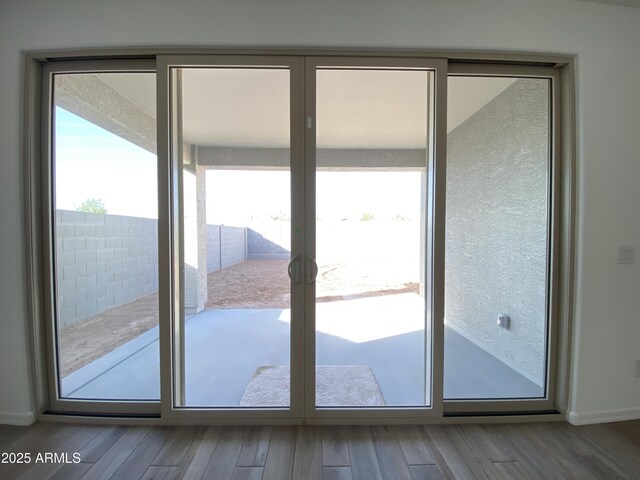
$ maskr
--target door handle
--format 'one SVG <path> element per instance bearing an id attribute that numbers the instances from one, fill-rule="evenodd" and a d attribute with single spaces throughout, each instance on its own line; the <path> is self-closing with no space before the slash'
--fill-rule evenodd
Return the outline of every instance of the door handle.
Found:
<path id="1" fill-rule="evenodd" d="M 306 256 L 306 263 L 307 261 L 306 268 L 306 284 L 310 284 L 314 283 L 318 273 L 318 267 L 315 259 L 310 256 Z"/>
<path id="2" fill-rule="evenodd" d="M 299 264 L 300 256 L 296 254 L 290 261 L 288 265 L 288 275 L 291 280 L 294 284 L 300 284 L 300 268 Z"/>

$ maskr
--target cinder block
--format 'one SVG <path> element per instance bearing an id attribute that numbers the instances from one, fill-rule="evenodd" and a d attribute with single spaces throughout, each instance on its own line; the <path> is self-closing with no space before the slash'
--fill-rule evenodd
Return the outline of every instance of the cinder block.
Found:
<path id="1" fill-rule="evenodd" d="M 79 224 L 75 226 L 75 237 L 96 237 L 96 226 L 89 224 Z"/>
<path id="2" fill-rule="evenodd" d="M 76 265 L 76 252 L 66 252 L 60 251 L 55 253 L 56 262 L 58 269 L 65 267 L 63 266 Z"/>
<path id="3" fill-rule="evenodd" d="M 105 223 L 105 214 L 101 214 L 88 212 L 85 212 L 84 216 L 85 220 L 85 223 L 90 224 L 97 225 L 101 225 Z"/>
<path id="4" fill-rule="evenodd" d="M 75 278 L 65 280 L 63 279 L 57 281 L 56 286 L 56 290 L 59 296 L 68 294 L 73 293 L 77 290 L 76 286 L 76 282 Z"/>
<path id="5" fill-rule="evenodd" d="M 92 238 L 87 238 L 86 241 L 86 246 L 87 250 L 93 250 L 104 249 L 106 246 L 106 242 L 105 238 L 102 238 L 94 237 Z"/>
<path id="6" fill-rule="evenodd" d="M 130 273 L 129 269 L 121 269 L 115 271 L 115 280 L 122 280 L 127 279 L 130 277 Z"/>
<path id="7" fill-rule="evenodd" d="M 148 283 L 143 286 L 143 295 L 148 295 L 156 292 L 158 288 L 157 289 L 157 285 L 149 284 Z"/>
<path id="8" fill-rule="evenodd" d="M 89 300 L 89 301 L 76 305 L 76 316 L 79 318 L 89 318 L 97 313 L 97 300 Z"/>
<path id="9" fill-rule="evenodd" d="M 120 225 L 122 222 L 122 218 L 121 216 L 111 215 L 105 215 L 105 225 Z"/>
<path id="10" fill-rule="evenodd" d="M 86 301 L 87 295 L 86 289 L 80 288 L 74 291 L 67 294 L 63 295 L 63 306 L 67 307 L 68 306 L 77 305 L 82 303 Z"/>
<path id="11" fill-rule="evenodd" d="M 84 223 L 84 212 L 73 211 L 67 210 L 60 210 L 60 223 L 73 224 Z"/>
<path id="12" fill-rule="evenodd" d="M 87 275 L 85 276 L 76 278 L 76 284 L 77 288 L 83 288 L 85 289 L 95 287 L 97 284 L 97 276 L 95 275 Z"/>
<path id="13" fill-rule="evenodd" d="M 87 288 L 87 301 L 93 300 L 97 301 L 100 298 L 104 297 L 106 294 L 106 286 L 104 285 L 100 285 L 95 287 L 89 288 Z"/>
<path id="14" fill-rule="evenodd" d="M 58 223 L 55 227 L 55 233 L 58 238 L 68 238 L 75 237 L 75 226 L 71 224 L 62 224 Z"/>
<path id="15" fill-rule="evenodd" d="M 69 279 L 73 278 L 86 276 L 86 264 L 77 264 L 75 265 L 63 266 L 63 279 Z"/>
<path id="16" fill-rule="evenodd" d="M 106 263 L 104 262 L 97 262 L 93 263 L 87 264 L 87 275 L 93 275 L 103 273 L 107 272 L 106 271 Z"/>
<path id="17" fill-rule="evenodd" d="M 136 225 L 137 219 L 136 217 L 126 216 L 121 216 L 121 223 L 124 225 Z"/>
<path id="18" fill-rule="evenodd" d="M 130 229 L 131 229 L 130 225 L 129 225 L 123 224 L 125 225 L 114 225 L 114 236 L 119 237 L 126 237 L 130 236 Z"/>
<path id="19" fill-rule="evenodd" d="M 122 245 L 122 240 L 119 236 L 115 236 L 113 237 L 106 237 L 105 243 L 105 247 L 108 248 L 120 248 Z M 118 235 L 116 234 L 114 233 L 114 235 Z"/>
<path id="20" fill-rule="evenodd" d="M 149 256 L 155 256 L 156 254 L 155 249 L 154 251 L 154 246 L 150 245 L 148 245 L 143 247 L 143 254 Z"/>
<path id="21" fill-rule="evenodd" d="M 122 268 L 127 268 L 129 269 L 135 267 L 136 263 L 136 262 L 135 258 L 129 257 L 122 259 Z"/>
<path id="22" fill-rule="evenodd" d="M 106 260 L 106 270 L 108 271 L 112 271 L 114 272 L 122 269 L 122 261 L 119 259 L 114 259 L 110 260 Z"/>
<path id="23" fill-rule="evenodd" d="M 121 246 L 124 247 L 133 247 L 135 246 L 137 241 L 137 237 L 136 236 L 133 236 L 129 237 L 123 237 L 122 239 Z"/>
<path id="24" fill-rule="evenodd" d="M 122 281 L 123 290 L 128 290 L 135 291 L 136 285 L 136 279 L 134 278 L 127 278 Z"/>
<path id="25" fill-rule="evenodd" d="M 127 247 L 122 247 L 120 248 L 115 248 L 114 250 L 114 254 L 115 258 L 125 258 L 129 257 L 129 248 Z"/>
<path id="26" fill-rule="evenodd" d="M 148 275 L 154 274 L 155 272 L 155 266 L 152 264 L 148 264 L 143 266 L 143 274 Z"/>
<path id="27" fill-rule="evenodd" d="M 121 305 L 130 302 L 133 298 L 133 296 L 131 292 L 127 290 L 123 290 L 115 293 L 115 304 L 117 305 Z"/>
<path id="28" fill-rule="evenodd" d="M 63 302 L 59 302 L 57 319 L 59 328 L 62 328 L 71 324 L 76 320 L 76 307 L 75 305 L 67 307 L 62 307 L 61 304 Z"/>
<path id="29" fill-rule="evenodd" d="M 118 280 L 111 282 L 106 285 L 106 290 L 107 294 L 112 293 L 116 293 L 122 291 L 122 282 L 121 280 Z"/>
<path id="30" fill-rule="evenodd" d="M 143 256 L 143 248 L 140 246 L 132 246 L 130 247 L 129 248 L 129 254 L 130 256 L 135 258 L 141 256 Z"/>
<path id="31" fill-rule="evenodd" d="M 142 266 L 149 263 L 149 257 L 144 255 L 139 255 L 137 256 L 136 257 L 136 266 Z"/>
<path id="32" fill-rule="evenodd" d="M 76 263 L 80 264 L 83 263 L 87 264 L 89 263 L 93 263 L 97 262 L 97 252 L 94 250 L 84 250 L 76 252 Z"/>
<path id="33" fill-rule="evenodd" d="M 112 225 L 97 225 L 96 228 L 96 236 L 99 237 L 103 238 L 110 237 L 114 236 L 114 226 Z"/>
<path id="34" fill-rule="evenodd" d="M 86 250 L 86 240 L 83 238 L 78 238 L 73 237 L 69 238 L 63 238 L 63 251 L 71 251 Z"/>
<path id="35" fill-rule="evenodd" d="M 112 307 L 115 303 L 115 296 L 113 293 L 109 293 L 104 296 L 97 299 L 97 308 L 98 312 L 103 312 L 107 310 Z"/>
<path id="36" fill-rule="evenodd" d="M 106 249 L 101 249 L 96 252 L 96 258 L 98 262 L 101 262 L 111 260 L 115 258 L 114 249 L 112 248 L 104 248 Z"/>
<path id="37" fill-rule="evenodd" d="M 115 272 L 111 271 L 106 272 L 102 273 L 96 275 L 96 279 L 97 285 L 107 285 L 115 280 Z"/>

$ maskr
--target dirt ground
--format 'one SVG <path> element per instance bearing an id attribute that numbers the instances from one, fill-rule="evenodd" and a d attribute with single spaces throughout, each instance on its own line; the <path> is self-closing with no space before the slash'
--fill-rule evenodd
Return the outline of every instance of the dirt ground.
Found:
<path id="1" fill-rule="evenodd" d="M 60 370 L 63 377 L 104 355 L 158 324 L 158 294 L 153 294 L 60 330 Z M 290 304 L 290 282 L 287 272 L 288 260 L 249 260 L 208 275 L 208 297 L 206 308 L 288 308 Z M 383 264 L 373 266 L 371 262 L 350 262 L 348 267 L 339 263 L 320 265 L 316 283 L 317 302 L 327 302 L 366 297 L 418 291 L 419 287 L 417 283 L 403 281 L 406 275 L 394 272 L 392 266 Z"/>

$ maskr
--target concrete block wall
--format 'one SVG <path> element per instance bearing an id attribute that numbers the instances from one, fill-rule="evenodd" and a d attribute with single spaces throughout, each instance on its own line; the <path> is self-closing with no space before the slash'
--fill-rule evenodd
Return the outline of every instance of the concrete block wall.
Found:
<path id="1" fill-rule="evenodd" d="M 251 224 L 247 230 L 247 244 L 248 258 L 261 260 L 268 259 L 288 259 L 290 256 L 291 233 L 290 232 L 290 221 L 270 221 Z"/>
<path id="2" fill-rule="evenodd" d="M 207 271 L 210 273 L 243 262 L 247 260 L 247 229 L 244 227 L 236 227 L 221 225 L 210 225 L 207 225 Z"/>
<path id="3" fill-rule="evenodd" d="M 153 219 L 87 213 L 74 211 L 58 210 L 56 214 L 56 264 L 58 316 L 61 328 L 154 292 L 158 290 L 157 243 L 157 221 Z"/>

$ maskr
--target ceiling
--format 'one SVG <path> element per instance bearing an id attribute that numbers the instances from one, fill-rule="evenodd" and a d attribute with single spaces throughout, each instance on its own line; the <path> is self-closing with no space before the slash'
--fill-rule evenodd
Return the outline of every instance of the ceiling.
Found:
<path id="1" fill-rule="evenodd" d="M 426 131 L 427 73 L 422 71 L 355 70 L 320 70 L 317 77 L 317 143 L 319 148 L 425 148 Z M 183 137 L 190 144 L 213 146 L 287 147 L 289 143 L 289 71 L 281 69 L 192 69 L 183 69 Z M 451 131 L 514 82 L 514 78 L 450 77 L 448 83 L 448 110 L 447 131 Z M 114 74 L 99 74 L 100 78 L 150 115 L 155 116 L 155 76 L 151 74 Z"/>

